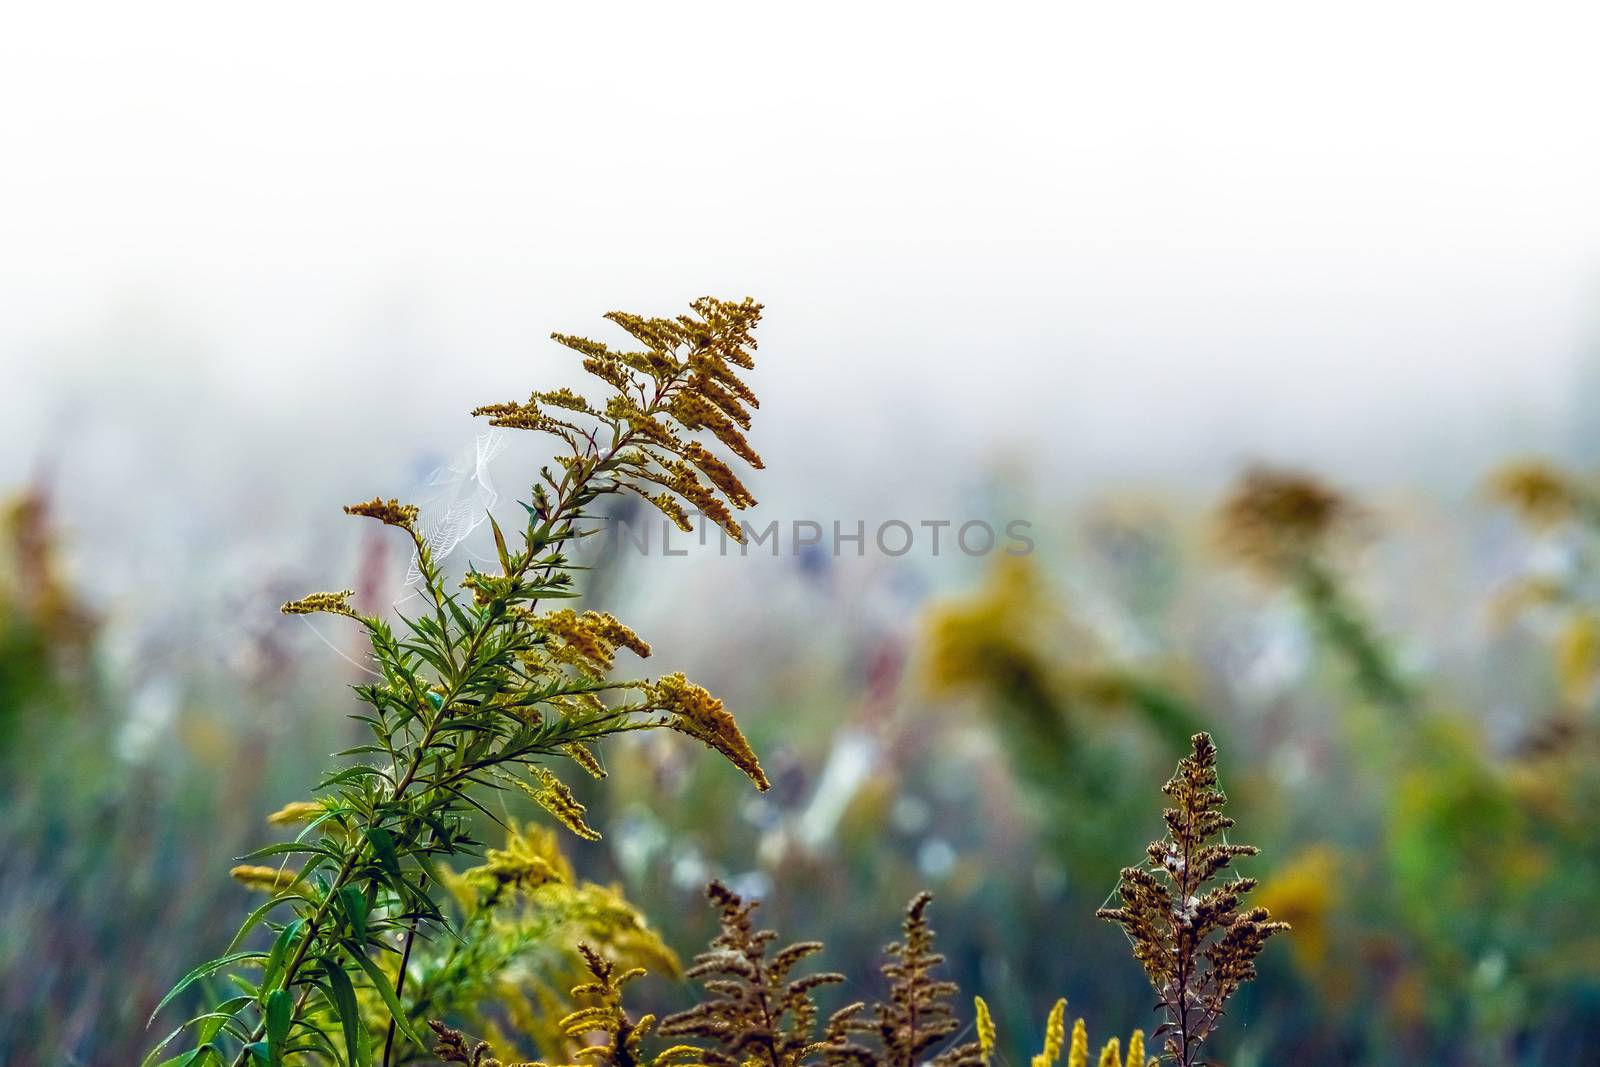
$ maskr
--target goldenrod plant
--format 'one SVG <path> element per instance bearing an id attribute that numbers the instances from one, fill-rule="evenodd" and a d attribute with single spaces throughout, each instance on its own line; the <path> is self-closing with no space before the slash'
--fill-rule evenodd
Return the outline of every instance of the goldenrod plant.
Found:
<path id="1" fill-rule="evenodd" d="M 31 734 L 37 733 L 75 703 L 72 697 L 89 682 L 87 664 L 97 622 L 64 577 L 58 535 L 52 524 L 50 492 L 42 482 L 0 502 L 0 691 L 7 695 L 0 703 L 0 771 L 15 757 L 21 760 L 32 747 Z"/>
<path id="2" fill-rule="evenodd" d="M 1066 1067 L 1087 1067 L 1091 1055 L 1086 1021 L 1081 1016 L 1074 1022 L 1069 1045 L 1065 1026 L 1067 999 L 1057 999 L 1048 1015 L 1041 1050 L 1030 1059 L 1030 1067 L 1052 1067 L 1061 1062 L 1064 1049 L 1066 1053 Z M 1135 1029 L 1130 1035 L 1125 1056 L 1119 1038 L 1111 1037 L 1103 1045 L 1096 1061 L 1097 1067 L 1157 1067 L 1159 1060 L 1145 1055 L 1145 1036 L 1143 1030 Z M 979 996 L 974 998 L 977 1030 L 983 1067 L 989 1067 L 995 1054 L 997 1034 L 987 1002 Z"/>
<path id="3" fill-rule="evenodd" d="M 1293 471 L 1257 466 L 1249 469 L 1219 509 L 1219 540 L 1228 554 L 1267 580 L 1285 586 L 1293 593 L 1319 636 L 1349 664 L 1360 691 L 1374 703 L 1403 712 L 1414 702 L 1413 689 L 1394 661 L 1390 651 L 1347 590 L 1335 560 L 1336 548 L 1359 526 L 1360 510 L 1346 496 L 1311 476 Z"/>
<path id="4" fill-rule="evenodd" d="M 679 961 L 638 909 L 616 888 L 578 879 L 552 828 L 509 826 L 505 847 L 486 849 L 485 862 L 459 874 L 445 874 L 457 935 L 418 943 L 410 968 L 414 977 L 404 1003 L 413 1018 L 449 1017 L 490 1033 L 498 1028 L 491 1009 L 504 1004 L 511 1029 L 542 1048 L 558 1046 L 562 998 L 578 978 L 575 962 L 579 944 L 588 944 L 625 967 L 644 967 L 668 977 L 679 974 Z M 398 1063 L 422 1056 L 425 1050 L 408 1045 Z M 496 1042 L 509 1049 L 513 1040 L 502 1036 Z"/>
<path id="5" fill-rule="evenodd" d="M 377 680 L 357 687 L 371 739 L 345 753 L 351 762 L 324 778 L 298 835 L 246 856 L 234 875 L 269 897 L 251 912 L 224 953 L 188 971 L 156 1010 L 200 980 L 224 975 L 233 992 L 173 1031 L 146 1062 L 183 1037 L 191 1047 L 165 1062 L 181 1064 L 392 1064 L 408 1048 L 424 1047 L 418 1020 L 406 1006 L 417 941 L 456 936 L 442 905 L 445 861 L 478 851 L 471 824 L 495 790 L 519 789 L 580 838 L 599 836 L 556 767 L 604 776 L 598 745 L 622 733 L 660 729 L 684 733 L 722 754 L 764 791 L 769 785 L 757 757 L 722 702 L 677 673 L 654 680 L 615 680 L 609 675 L 619 649 L 646 656 L 649 646 L 611 615 L 549 606 L 575 596 L 571 548 L 595 530 L 594 507 L 606 494 L 637 493 L 687 529 L 691 509 L 713 519 L 735 540 L 743 534 L 734 514 L 755 500 L 714 445 L 756 468 L 761 461 L 744 436 L 756 399 L 741 376 L 753 366 L 759 303 L 705 298 L 674 319 L 608 314 L 638 345 L 625 351 L 582 337 L 554 334 L 607 389 L 599 402 L 564 388 L 477 409 L 494 425 L 549 434 L 559 446 L 522 506 L 527 520 L 514 541 L 491 516 L 499 569 L 470 568 L 454 589 L 418 527 L 418 508 L 378 497 L 345 510 L 392 527 L 410 542 L 421 578 L 422 610 L 398 624 L 356 611 L 347 591 L 314 593 L 284 605 L 285 614 L 328 613 L 349 618 L 367 633 Z M 380 1026 L 369 1027 L 362 999 L 380 1001 Z"/>
<path id="6" fill-rule="evenodd" d="M 1255 846 L 1228 843 L 1225 832 L 1233 821 L 1221 812 L 1226 797 L 1218 787 L 1215 744 L 1202 732 L 1192 738 L 1192 748 L 1163 789 L 1174 805 L 1163 812 L 1168 835 L 1148 845 L 1146 866 L 1125 868 L 1118 889 L 1122 905 L 1100 910 L 1100 917 L 1121 925 L 1159 998 L 1166 1019 L 1154 1032 L 1179 1067 L 1199 1065 L 1201 1047 L 1217 1027 L 1229 998 L 1256 975 L 1254 960 L 1271 936 L 1288 928 L 1260 907 L 1240 908 L 1244 897 L 1257 885 L 1253 878 L 1217 879 L 1239 857 L 1257 855 Z"/>

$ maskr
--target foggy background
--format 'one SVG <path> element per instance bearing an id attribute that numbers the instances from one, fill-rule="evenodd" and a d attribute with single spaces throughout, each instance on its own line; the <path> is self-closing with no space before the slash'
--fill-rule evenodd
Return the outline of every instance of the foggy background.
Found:
<path id="1" fill-rule="evenodd" d="M 944 9 L 922 5 L 487 7 L 448 21 L 420 6 L 287 6 L 265 13 L 197 4 L 9 12 L 0 28 L 0 360 L 0 485 L 46 482 L 65 521 L 65 547 L 103 604 L 188 600 L 202 564 L 225 585 L 299 562 L 306 581 L 328 585 L 354 566 L 355 541 L 335 505 L 375 494 L 411 496 L 428 471 L 474 447 L 470 407 L 576 379 L 551 329 L 608 337 L 607 309 L 671 315 L 700 293 L 765 300 L 756 442 L 767 460 L 753 520 L 960 517 L 996 477 L 1059 503 L 1115 486 L 1211 493 L 1250 459 L 1304 464 L 1366 489 L 1413 487 L 1461 497 L 1500 456 L 1532 451 L 1587 461 L 1594 442 L 1583 398 L 1596 373 L 1596 85 L 1589 19 L 1559 8 L 1504 17 L 1459 6 L 1347 7 L 1325 19 L 1266 5 Z M 542 452 L 519 440 L 496 468 L 503 506 L 525 486 Z"/>

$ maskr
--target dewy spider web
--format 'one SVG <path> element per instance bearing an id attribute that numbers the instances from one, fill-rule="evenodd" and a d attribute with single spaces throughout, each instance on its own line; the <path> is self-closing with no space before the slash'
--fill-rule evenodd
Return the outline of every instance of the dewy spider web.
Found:
<path id="1" fill-rule="evenodd" d="M 436 469 L 425 479 L 417 503 L 421 511 L 420 530 L 436 561 L 442 560 L 485 522 L 499 495 L 493 484 L 489 471 L 490 464 L 509 442 L 509 432 L 496 428 L 477 435 L 472 453 L 447 466 Z M 414 553 L 406 577 L 406 586 L 414 586 L 423 579 Z"/>

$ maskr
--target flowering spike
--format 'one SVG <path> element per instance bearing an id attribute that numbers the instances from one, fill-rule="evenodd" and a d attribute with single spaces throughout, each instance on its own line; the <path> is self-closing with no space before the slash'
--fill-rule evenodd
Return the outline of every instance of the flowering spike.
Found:
<path id="1" fill-rule="evenodd" d="M 750 778 L 762 792 L 771 787 L 757 757 L 732 716 L 724 709 L 722 701 L 703 688 L 690 682 L 681 672 L 662 677 L 653 687 L 654 706 L 668 714 L 662 725 L 695 738 L 721 753 Z"/>
<path id="2" fill-rule="evenodd" d="M 411 530 L 420 514 L 416 505 L 401 505 L 397 499 L 384 500 L 375 496 L 371 501 L 345 506 L 344 510 L 347 514 L 373 518 L 390 525 Z"/>
<path id="3" fill-rule="evenodd" d="M 1080 1018 L 1075 1021 L 1073 1028 L 1070 1047 L 1067 1060 L 1067 1067 L 1087 1067 L 1088 1051 L 1088 1041 L 1086 1025 L 1084 1019 Z M 1060 1002 L 1063 1007 L 1065 1002 Z"/>
<path id="4" fill-rule="evenodd" d="M 981 996 L 974 996 L 974 1003 L 976 1018 L 975 1026 L 982 1055 L 986 1063 L 994 1051 L 996 1039 L 996 1029 L 988 1006 Z"/>
<path id="5" fill-rule="evenodd" d="M 238 865 L 230 869 L 230 876 L 246 887 L 255 891 L 267 893 L 275 893 L 292 885 L 299 880 L 299 872 L 289 869 L 258 865 Z"/>
<path id="6" fill-rule="evenodd" d="M 284 615 L 304 615 L 322 612 L 342 615 L 354 618 L 359 617 L 348 601 L 354 594 L 354 590 L 344 590 L 336 592 L 322 592 L 314 593 L 300 599 L 287 602 L 279 609 Z"/>

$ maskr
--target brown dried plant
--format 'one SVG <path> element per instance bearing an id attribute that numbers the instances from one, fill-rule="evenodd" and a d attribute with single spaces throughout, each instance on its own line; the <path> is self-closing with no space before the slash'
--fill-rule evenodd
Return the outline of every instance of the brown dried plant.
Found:
<path id="1" fill-rule="evenodd" d="M 1118 890 L 1123 906 L 1099 910 L 1099 916 L 1122 926 L 1157 995 L 1166 1020 L 1154 1032 L 1180 1067 L 1196 1067 L 1203 1042 L 1214 1032 L 1229 998 L 1256 975 L 1254 961 L 1269 937 L 1288 926 L 1272 920 L 1265 908 L 1240 908 L 1242 900 L 1256 885 L 1255 879 L 1239 877 L 1221 882 L 1216 879 L 1238 857 L 1258 854 L 1254 846 L 1227 843 L 1224 833 L 1234 822 L 1221 812 L 1226 797 L 1218 787 L 1215 744 L 1207 733 L 1192 737 L 1192 750 L 1162 789 L 1174 804 L 1163 812 L 1168 836 L 1147 846 L 1147 866 L 1124 868 Z"/>
<path id="2" fill-rule="evenodd" d="M 813 994 L 819 988 L 844 981 L 844 975 L 822 972 L 791 978 L 797 966 L 824 946 L 816 941 L 788 945 L 769 958 L 768 951 L 776 936 L 775 931 L 755 928 L 752 916 L 759 903 L 745 900 L 719 882 L 712 882 L 706 892 L 718 911 L 720 930 L 709 949 L 696 957 L 686 975 L 701 982 L 708 995 L 701 1002 L 662 1021 L 660 1031 L 663 1037 L 698 1039 L 707 1044 L 697 1055 L 712 1067 L 735 1067 L 752 1059 L 769 1067 L 795 1067 L 817 1055 L 827 1044 L 844 1044 L 845 1027 L 859 1005 L 830 1020 L 821 1040 L 815 1035 L 818 1013 Z"/>
<path id="3" fill-rule="evenodd" d="M 695 1005 L 658 1021 L 652 1014 L 633 1019 L 622 1007 L 622 988 L 643 970 L 620 971 L 614 963 L 585 947 L 583 961 L 594 979 L 573 989 L 575 999 L 590 1002 L 562 1020 L 561 1027 L 569 1039 L 599 1034 L 604 1040 L 578 1048 L 576 1057 L 606 1067 L 910 1067 L 927 1062 L 940 1067 L 983 1067 L 989 1054 L 981 1040 L 951 1046 L 928 1060 L 925 1055 L 961 1027 L 948 1003 L 958 987 L 934 975 L 944 958 L 933 950 L 934 933 L 925 916 L 932 897 L 924 892 L 910 903 L 903 925 L 905 940 L 888 945 L 882 975 L 889 980 L 889 1000 L 869 1006 L 864 1002 L 850 1003 L 823 1019 L 815 996 L 820 989 L 846 981 L 843 975 L 830 972 L 795 973 L 800 964 L 823 948 L 820 942 L 799 942 L 771 952 L 777 933 L 756 927 L 752 916 L 759 902 L 747 901 L 717 881 L 706 892 L 718 912 L 720 930 L 706 951 L 697 956 L 687 975 L 701 983 L 706 995 Z M 470 1044 L 460 1033 L 434 1022 L 440 1041 L 435 1054 L 452 1062 L 494 1067 L 487 1046 Z M 651 1035 L 678 1042 L 651 1054 L 642 1041 Z"/>

